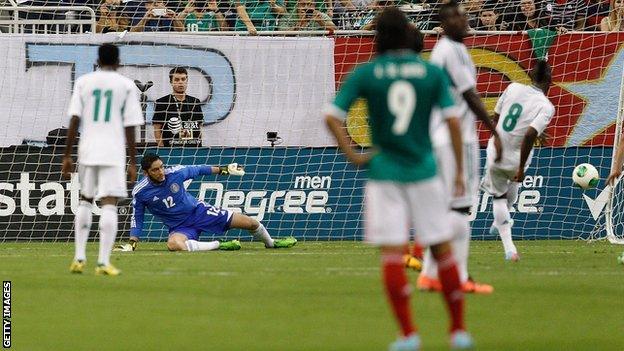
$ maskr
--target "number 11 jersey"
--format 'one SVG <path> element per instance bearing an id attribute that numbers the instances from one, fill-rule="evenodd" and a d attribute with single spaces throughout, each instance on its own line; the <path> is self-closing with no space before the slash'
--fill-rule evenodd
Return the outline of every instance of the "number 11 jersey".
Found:
<path id="1" fill-rule="evenodd" d="M 69 117 L 78 116 L 80 120 L 80 140 L 78 148 L 78 163 L 87 166 L 126 166 L 125 127 L 143 125 L 144 121 L 140 103 L 138 90 L 131 80 L 114 71 L 100 70 L 83 75 L 76 80 L 68 111 Z"/>

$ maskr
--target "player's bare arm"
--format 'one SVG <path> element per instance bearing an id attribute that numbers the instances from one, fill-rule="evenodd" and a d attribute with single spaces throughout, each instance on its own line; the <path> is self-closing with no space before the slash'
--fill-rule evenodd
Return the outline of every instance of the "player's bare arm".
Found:
<path id="1" fill-rule="evenodd" d="M 127 149 L 127 153 L 129 158 L 128 173 L 128 179 L 131 183 L 135 182 L 137 178 L 136 159 L 136 154 L 135 133 L 135 129 L 134 125 L 129 127 L 125 127 L 125 133 Z"/>
<path id="2" fill-rule="evenodd" d="M 520 163 L 515 177 L 514 178 L 515 181 L 518 182 L 522 181 L 524 178 L 524 172 L 526 163 L 535 142 L 538 136 L 538 132 L 532 127 L 528 127 L 523 139 L 521 147 Z"/>
<path id="3" fill-rule="evenodd" d="M 343 121 L 335 117 L 336 116 L 327 115 L 325 120 L 327 125 L 338 144 L 339 148 L 346 156 L 349 161 L 350 162 L 359 167 L 365 166 L 371 160 L 371 152 L 360 153 L 356 152 L 351 146 L 351 141 L 346 131 L 346 127 Z"/>
<path id="4" fill-rule="evenodd" d="M 613 166 L 611 174 L 607 177 L 607 184 L 614 185 L 621 174 L 624 161 L 624 136 L 620 139 L 616 155 L 615 162 Z"/>
<path id="5" fill-rule="evenodd" d="M 496 155 L 495 161 L 498 162 L 502 159 L 502 152 L 503 154 L 502 145 L 498 134 L 496 131 L 496 126 L 489 117 L 484 105 L 477 93 L 474 89 L 469 89 L 462 94 L 466 102 L 477 118 L 483 122 L 486 127 L 490 130 L 494 139 L 494 144 L 496 151 Z"/>
<path id="6" fill-rule="evenodd" d="M 70 121 L 70 126 L 68 132 L 65 151 L 63 159 L 62 170 L 62 174 L 64 178 L 69 179 L 73 170 L 73 161 L 71 156 L 76 138 L 78 129 L 80 124 L 80 119 L 77 115 L 73 115 Z"/>
<path id="7" fill-rule="evenodd" d="M 454 158 L 455 156 L 456 173 L 454 183 L 455 183 L 454 192 L 454 196 L 462 196 L 465 191 L 465 187 L 463 169 L 463 145 L 461 131 L 461 125 L 459 119 L 455 117 L 453 117 L 446 120 L 449 130 L 451 140 L 453 148 Z"/>

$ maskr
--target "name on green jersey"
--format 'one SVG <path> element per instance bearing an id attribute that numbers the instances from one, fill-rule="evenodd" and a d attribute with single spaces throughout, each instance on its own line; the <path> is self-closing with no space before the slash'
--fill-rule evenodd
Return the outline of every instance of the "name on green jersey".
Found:
<path id="1" fill-rule="evenodd" d="M 393 79 L 400 78 L 404 79 L 417 78 L 423 78 L 426 74 L 426 70 L 424 65 L 417 63 L 410 62 L 410 63 L 397 64 L 395 63 L 377 64 L 374 69 L 375 78 L 380 79 L 386 78 Z"/>

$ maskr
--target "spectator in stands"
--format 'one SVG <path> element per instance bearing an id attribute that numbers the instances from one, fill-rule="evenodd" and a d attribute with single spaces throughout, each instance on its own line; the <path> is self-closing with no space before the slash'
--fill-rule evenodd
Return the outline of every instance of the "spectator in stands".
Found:
<path id="1" fill-rule="evenodd" d="M 602 19 L 600 23 L 600 30 L 609 32 L 616 31 L 624 31 L 624 0 L 611 0 L 610 10 L 608 16 Z"/>
<path id="2" fill-rule="evenodd" d="M 394 6 L 395 4 L 394 0 L 375 0 L 371 7 L 367 12 L 359 14 L 358 18 L 355 18 L 350 24 L 350 29 L 359 30 L 375 30 L 376 26 L 376 22 L 375 21 L 378 15 L 387 7 Z"/>
<path id="3" fill-rule="evenodd" d="M 468 21 L 469 27 L 473 28 L 477 27 L 479 20 L 479 16 L 483 8 L 484 0 L 465 0 L 461 3 L 465 6 L 464 7 Z"/>
<path id="4" fill-rule="evenodd" d="M 167 7 L 164 0 L 146 0 L 144 4 L 143 8 L 139 8 L 135 13 L 133 17 L 133 22 L 131 30 L 132 32 L 153 31 L 173 31 L 175 26 L 174 21 L 178 21 L 178 19 L 175 12 Z"/>
<path id="5" fill-rule="evenodd" d="M 193 0 L 189 0 L 185 8 L 178 16 L 178 20 L 174 23 L 176 31 L 186 31 L 190 32 L 207 31 L 215 31 L 224 30 L 228 27 L 223 13 L 219 11 L 216 0 L 198 0 L 197 2 Z"/>
<path id="6" fill-rule="evenodd" d="M 337 28 L 328 15 L 316 9 L 313 0 L 299 0 L 296 9 L 286 17 L 280 20 L 279 30 L 291 30 L 295 31 L 304 30 L 325 30 L 332 31 Z"/>
<path id="7" fill-rule="evenodd" d="M 243 30 L 247 30 L 250 35 L 256 35 L 258 30 L 263 31 L 272 31 L 276 29 L 277 21 L 277 17 L 280 15 L 286 14 L 286 9 L 284 4 L 284 0 L 234 0 L 236 5 L 236 9 L 238 16 L 235 26 L 235 30 L 239 31 Z"/>
<path id="8" fill-rule="evenodd" d="M 600 31 L 600 24 L 603 18 L 607 17 L 609 13 L 610 1 L 608 0 L 585 0 L 587 7 L 587 15 L 585 25 L 585 30 L 590 31 Z"/>
<path id="9" fill-rule="evenodd" d="M 527 30 L 540 28 L 542 26 L 540 14 L 542 9 L 536 4 L 535 0 L 521 0 L 517 11 L 517 15 L 515 18 L 513 28 L 514 30 L 523 31 Z"/>
<path id="10" fill-rule="evenodd" d="M 0 10 L 0 20 L 11 20 L 11 15 L 10 17 L 11 12 L 9 11 L 4 11 Z M 0 27 L 0 32 L 3 33 L 9 32 L 10 27 L 7 25 L 3 25 L 1 26 Z M 0 0 L 0 7 L 8 6 L 12 6 L 8 0 Z"/>
<path id="11" fill-rule="evenodd" d="M 100 33 L 115 32 L 122 32 L 129 29 L 130 20 L 122 13 L 122 5 L 120 0 L 104 0 L 100 5 L 97 12 L 98 14 L 98 19 L 96 25 L 96 32 Z"/>
<path id="12" fill-rule="evenodd" d="M 484 7 L 483 8 L 479 15 L 479 19 L 477 25 L 474 29 L 482 31 L 503 31 L 508 29 L 508 25 L 506 21 L 502 21 L 502 16 L 500 16 L 500 10 L 493 3 Z"/>
<path id="13" fill-rule="evenodd" d="M 186 92 L 188 84 L 188 73 L 186 69 L 182 67 L 177 67 L 170 70 L 169 74 L 170 82 L 172 86 L 172 94 L 164 96 L 156 100 L 155 112 L 152 123 L 153 123 L 155 139 L 159 146 L 163 146 L 168 147 L 173 146 L 202 147 L 202 142 L 201 129 L 203 122 L 203 114 L 201 108 L 200 100 L 187 94 Z"/>
<path id="14" fill-rule="evenodd" d="M 585 21 L 587 13 L 587 6 L 583 0 L 545 0 L 544 14 L 547 21 L 547 26 L 551 29 L 556 30 L 561 34 L 565 33 L 572 30 L 582 31 L 585 27 Z"/>

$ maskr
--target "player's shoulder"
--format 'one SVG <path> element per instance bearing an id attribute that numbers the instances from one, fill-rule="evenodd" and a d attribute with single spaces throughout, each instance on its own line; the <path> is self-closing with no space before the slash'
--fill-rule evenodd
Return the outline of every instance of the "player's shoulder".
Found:
<path id="1" fill-rule="evenodd" d="M 456 49 L 454 48 L 463 46 L 463 44 L 456 42 L 452 41 L 452 40 L 445 36 L 444 36 L 438 40 L 434 46 L 432 50 L 432 55 L 437 54 L 442 54 L 444 53 L 449 54 Z"/>
<path id="2" fill-rule="evenodd" d="M 182 165 L 179 165 L 175 166 L 169 167 L 165 169 L 165 173 L 166 175 L 171 174 L 177 173 L 178 172 L 186 168 L 186 167 Z"/>
<path id="3" fill-rule="evenodd" d="M 132 196 L 135 198 L 140 196 L 142 192 L 148 188 L 149 188 L 150 183 L 148 177 L 145 177 L 137 183 L 134 187 L 132 191 Z"/>
<path id="4" fill-rule="evenodd" d="M 115 72 L 118 80 L 126 87 L 130 89 L 132 89 L 136 87 L 134 81 L 127 77 L 117 72 Z"/>

